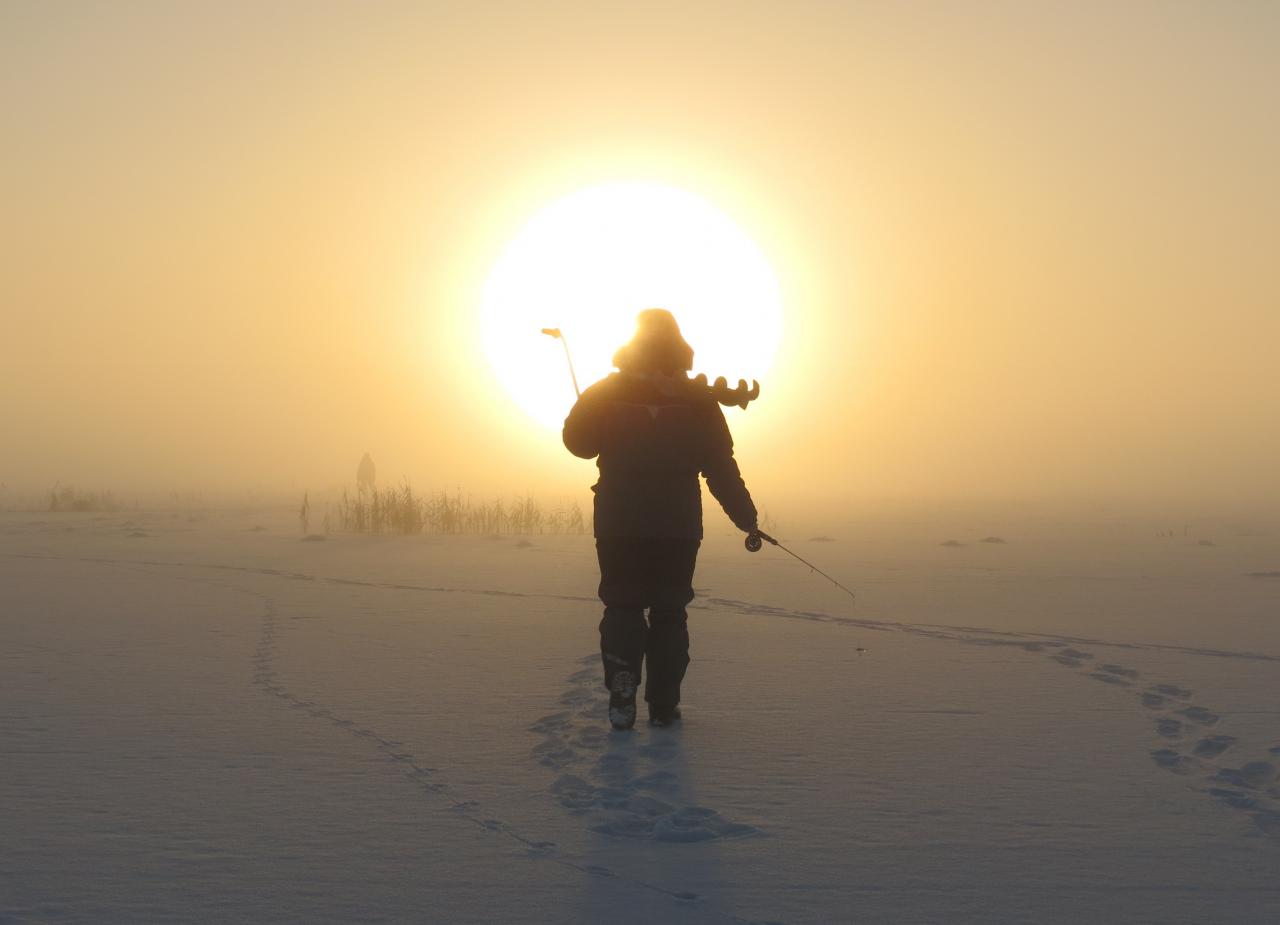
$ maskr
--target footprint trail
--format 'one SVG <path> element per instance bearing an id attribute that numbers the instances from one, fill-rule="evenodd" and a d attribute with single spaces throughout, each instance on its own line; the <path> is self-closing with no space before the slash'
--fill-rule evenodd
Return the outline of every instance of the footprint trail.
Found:
<path id="1" fill-rule="evenodd" d="M 705 897 L 695 892 L 668 888 L 658 883 L 627 875 L 578 855 L 562 850 L 556 842 L 527 835 L 516 826 L 486 813 L 481 803 L 458 793 L 455 787 L 442 779 L 443 769 L 429 765 L 399 741 L 382 735 L 378 730 L 342 715 L 339 711 L 293 693 L 285 684 L 278 669 L 281 628 L 278 605 L 275 599 L 264 593 L 208 579 L 173 576 L 179 580 L 229 589 L 256 599 L 261 605 L 258 640 L 251 659 L 251 684 L 288 707 L 314 719 L 330 724 L 336 730 L 370 743 L 372 747 L 402 768 L 405 778 L 422 793 L 445 802 L 449 810 L 485 832 L 499 835 L 514 843 L 529 861 L 552 863 L 594 878 L 608 879 L 661 895 L 681 906 L 698 908 L 700 914 L 708 919 L 742 925 L 781 925 L 733 915 L 705 903 Z"/>
<path id="2" fill-rule="evenodd" d="M 1280 840 L 1280 743 L 1268 746 L 1263 757 L 1234 767 L 1228 764 L 1241 749 L 1234 739 L 1224 747 L 1222 738 L 1200 734 L 1218 723 L 1221 715 L 1202 705 L 1191 703 L 1192 691 L 1175 683 L 1143 684 L 1139 671 L 1115 662 L 1100 663 L 1086 647 L 1128 651 L 1169 652 L 1192 656 L 1280 663 L 1280 654 L 1013 631 L 976 627 L 877 620 L 782 608 L 734 599 L 707 596 L 690 607 L 828 624 L 870 631 L 908 634 L 967 645 L 1016 648 L 1033 655 L 1047 653 L 1048 659 L 1085 677 L 1133 695 L 1138 706 L 1155 715 L 1153 732 L 1167 744 L 1149 751 L 1153 764 L 1181 775 L 1200 775 L 1204 785 L 1198 789 L 1233 810 L 1246 812 L 1262 834 Z M 591 818 L 591 825 L 611 834 L 670 840 L 690 830 L 697 837 L 728 838 L 756 832 L 752 827 L 726 821 L 664 798 L 663 785 L 673 783 L 660 772 L 661 754 L 643 750 L 641 743 L 614 749 L 609 739 L 590 729 L 603 714 L 603 695 L 593 695 L 588 671 L 570 677 L 570 686 L 560 698 L 559 709 L 530 727 L 544 737 L 532 754 L 536 762 L 562 772 L 552 792 L 569 810 Z M 67 559 L 121 566 L 229 571 L 303 582 L 326 582 L 414 592 L 525 597 L 593 604 L 596 599 L 570 595 L 363 581 L 280 570 L 212 563 L 13 553 L 14 558 Z M 295 700 L 271 674 L 269 658 L 261 659 L 255 680 L 265 692 L 287 701 Z M 389 750 L 395 748 L 371 730 L 342 725 L 340 716 L 333 724 Z M 418 763 L 406 769 L 441 788 L 428 791 L 444 794 L 443 784 L 429 780 L 435 771 Z M 264 625 L 264 645 L 258 655 L 269 656 L 274 639 Z M 535 843 L 509 832 L 512 838 L 538 850 Z M 652 796 L 659 803 L 643 803 L 636 794 Z M 302 701 L 292 704 L 302 711 L 316 705 Z M 476 823 L 489 830 L 483 818 Z"/>
<path id="3" fill-rule="evenodd" d="M 1154 731 L 1167 744 L 1150 750 L 1149 755 L 1156 766 L 1179 775 L 1200 776 L 1201 784 L 1196 788 L 1230 809 L 1247 813 L 1259 832 L 1265 836 L 1280 839 L 1280 769 L 1274 759 L 1280 754 L 1280 748 L 1268 749 L 1271 760 L 1255 760 L 1233 767 L 1229 754 L 1239 743 L 1237 736 L 1206 733 L 1220 721 L 1220 714 L 1202 705 L 1191 703 L 1192 691 L 1176 684 L 1162 682 L 1150 684 L 1136 692 L 1139 705 L 1155 714 Z M 1107 663 L 1098 666 L 1098 671 L 1080 671 L 1089 678 L 1117 686 L 1131 688 L 1140 683 L 1141 672 L 1119 664 Z M 1055 662 L 1077 669 L 1090 663 L 1092 656 L 1079 650 L 1069 650 L 1072 655 L 1064 658 L 1065 652 L 1049 657 Z"/>
<path id="4" fill-rule="evenodd" d="M 599 655 L 590 655 L 579 660 L 584 667 L 570 675 L 556 705 L 560 709 L 537 720 L 529 729 L 542 738 L 531 750 L 533 760 L 557 775 L 548 788 L 552 798 L 594 832 L 617 837 L 665 842 L 698 842 L 740 838 L 760 834 L 760 830 L 748 824 L 726 820 L 717 810 L 687 802 L 679 768 L 682 758 L 679 726 L 658 730 L 639 725 L 632 732 L 614 732 L 606 725 L 607 698 L 600 684 Z"/>

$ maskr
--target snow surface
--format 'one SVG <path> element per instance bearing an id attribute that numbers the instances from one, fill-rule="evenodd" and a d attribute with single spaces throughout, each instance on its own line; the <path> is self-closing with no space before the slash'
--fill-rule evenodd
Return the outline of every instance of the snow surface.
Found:
<path id="1" fill-rule="evenodd" d="M 0 922 L 814 922 L 1280 922 L 1280 540 L 1251 530 L 1167 536 L 1140 524 L 832 524 L 784 541 L 859 591 L 858 605 L 774 548 L 750 555 L 731 534 L 710 536 L 700 558 L 683 722 L 669 729 L 610 732 L 596 653 L 595 559 L 590 537 L 334 537 L 310 543 L 259 513 L 0 514 Z"/>

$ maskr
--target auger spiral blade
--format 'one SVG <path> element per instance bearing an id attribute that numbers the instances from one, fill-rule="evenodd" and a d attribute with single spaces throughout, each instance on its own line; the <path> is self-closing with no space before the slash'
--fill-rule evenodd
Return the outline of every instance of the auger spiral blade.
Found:
<path id="1" fill-rule="evenodd" d="M 745 410 L 748 404 L 759 397 L 760 389 L 759 382 L 753 379 L 749 389 L 744 379 L 739 379 L 737 388 L 730 388 L 725 377 L 718 377 L 714 384 L 707 385 L 705 375 L 700 375 L 695 379 L 705 386 L 718 403 L 727 406 L 736 406 Z"/>

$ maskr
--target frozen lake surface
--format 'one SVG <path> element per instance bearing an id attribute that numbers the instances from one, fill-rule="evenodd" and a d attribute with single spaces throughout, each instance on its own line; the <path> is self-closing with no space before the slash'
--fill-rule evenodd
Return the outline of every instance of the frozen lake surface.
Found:
<path id="1" fill-rule="evenodd" d="M 784 540 L 859 591 L 858 605 L 774 549 L 751 556 L 716 524 L 699 560 L 684 722 L 673 729 L 611 733 L 598 680 L 594 550 L 590 537 L 333 537 L 308 543 L 264 514 L 0 514 L 0 923 L 29 922 L 998 922 L 1274 923 L 1280 914 L 1280 539 L 1245 528 L 1165 535 L 1141 524 L 849 524 Z"/>

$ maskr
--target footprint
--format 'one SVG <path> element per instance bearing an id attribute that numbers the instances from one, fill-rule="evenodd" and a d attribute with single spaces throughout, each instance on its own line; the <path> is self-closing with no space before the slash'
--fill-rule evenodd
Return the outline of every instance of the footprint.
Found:
<path id="1" fill-rule="evenodd" d="M 1216 735 L 1203 738 L 1198 742 L 1193 751 L 1196 756 L 1207 758 L 1215 757 L 1225 752 L 1238 740 L 1234 737 L 1225 735 Z"/>
<path id="2" fill-rule="evenodd" d="M 666 762 L 672 760 L 678 756 L 679 750 L 677 743 L 668 741 L 663 741 L 640 746 L 637 751 L 644 757 L 660 762 Z"/>
<path id="3" fill-rule="evenodd" d="M 571 715 L 567 712 L 558 712 L 541 717 L 529 727 L 530 731 L 544 733 L 561 732 L 568 729 L 571 724 Z"/>
<path id="4" fill-rule="evenodd" d="M 1140 697 L 1142 705 L 1150 709 L 1159 709 L 1167 703 L 1166 698 L 1161 695 L 1144 692 Z"/>
<path id="5" fill-rule="evenodd" d="M 1184 725 L 1178 720 L 1165 718 L 1157 720 L 1156 727 L 1157 733 L 1162 736 L 1168 738 L 1176 738 L 1180 736 Z"/>
<path id="6" fill-rule="evenodd" d="M 604 729 L 597 727 L 584 727 L 574 735 L 572 740 L 574 744 L 584 748 L 595 749 L 602 747 L 608 737 Z"/>
<path id="7" fill-rule="evenodd" d="M 574 762 L 577 757 L 575 752 L 553 739 L 538 745 L 532 751 L 539 764 L 555 770 L 561 770 Z"/>
<path id="8" fill-rule="evenodd" d="M 1187 769 L 1186 764 L 1187 758 L 1171 748 L 1155 749 L 1149 753 L 1153 761 L 1161 767 L 1176 773 L 1186 773 Z"/>
<path id="9" fill-rule="evenodd" d="M 600 834 L 627 838 L 646 839 L 653 837 L 655 824 L 652 819 L 634 818 L 616 818 L 591 826 L 591 830 Z"/>
<path id="10" fill-rule="evenodd" d="M 642 732 L 614 733 L 603 722 L 605 695 L 596 690 L 599 656 L 591 655 L 578 660 L 585 667 L 570 676 L 558 699 L 564 709 L 540 717 L 528 729 L 542 738 L 530 752 L 535 761 L 560 773 L 573 764 L 582 774 L 561 773 L 548 787 L 552 798 L 572 814 L 580 816 L 591 831 L 624 838 L 659 841 L 682 842 L 742 837 L 759 833 L 753 826 L 725 821 L 711 808 L 679 806 L 680 775 L 661 768 L 680 756 L 680 738 L 646 735 Z"/>
<path id="11" fill-rule="evenodd" d="M 1240 787 L 1245 787 L 1251 789 L 1261 789 L 1277 779 L 1277 767 L 1268 761 L 1255 761 L 1246 764 L 1239 768 L 1226 768 L 1220 769 L 1214 779 L 1218 780 Z"/>
<path id="12" fill-rule="evenodd" d="M 1266 810 L 1252 814 L 1252 819 L 1257 827 L 1264 833 L 1269 835 L 1280 836 L 1280 811 L 1272 810 Z"/>
<path id="13" fill-rule="evenodd" d="M 1239 791 L 1222 788 L 1208 788 L 1205 792 L 1231 807 L 1237 809 L 1253 809 L 1257 807 L 1257 800 Z"/>
<path id="14" fill-rule="evenodd" d="M 675 809 L 672 805 L 653 797 L 645 795 L 640 795 L 630 798 L 627 807 L 628 811 L 642 815 L 654 817 L 672 813 Z"/>
<path id="15" fill-rule="evenodd" d="M 597 795 L 600 805 L 605 809 L 613 811 L 629 811 L 630 802 L 629 795 L 626 790 L 618 787 L 604 787 L 597 790 Z"/>
<path id="16" fill-rule="evenodd" d="M 1132 686 L 1130 682 L 1114 675 L 1105 673 L 1100 671 L 1090 672 L 1088 676 L 1101 682 L 1117 686 L 1128 687 Z"/>
<path id="17" fill-rule="evenodd" d="M 1216 714 L 1201 706 L 1190 706 L 1177 712 L 1193 722 L 1203 725 L 1211 725 L 1216 724 L 1220 717 Z"/>
<path id="18" fill-rule="evenodd" d="M 1192 694 L 1190 690 L 1171 684 L 1156 684 L 1150 689 L 1154 692 L 1178 699 L 1185 700 L 1190 698 Z"/>
<path id="19" fill-rule="evenodd" d="M 563 806 L 573 810 L 586 810 L 597 804 L 597 789 L 587 781 L 574 775 L 563 775 L 551 785 L 551 792 L 556 795 Z"/>
<path id="20" fill-rule="evenodd" d="M 658 841 L 675 842 L 695 842 L 729 838 L 738 838 L 757 834 L 757 830 L 750 826 L 725 822 L 715 810 L 697 806 L 685 808 L 656 821 L 654 828 L 654 836 Z"/>
<path id="21" fill-rule="evenodd" d="M 658 841 L 669 842 L 689 843 L 714 840 L 718 837 L 715 831 L 700 820 L 680 818 L 678 813 L 659 820 L 654 827 L 654 836 Z"/>
<path id="22" fill-rule="evenodd" d="M 616 752 L 609 752 L 600 756 L 596 763 L 597 771 L 603 775 L 624 775 L 629 774 L 632 760 L 630 755 Z"/>

